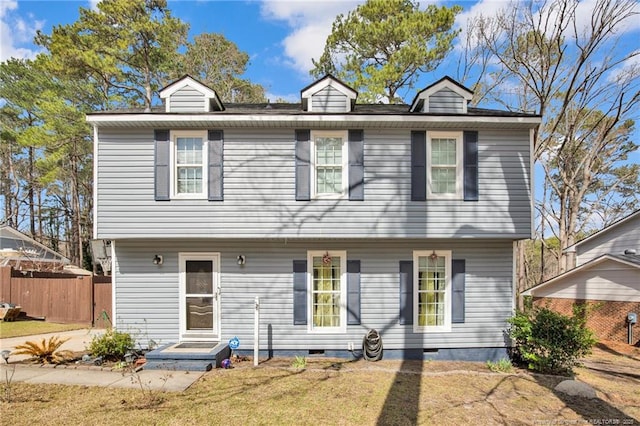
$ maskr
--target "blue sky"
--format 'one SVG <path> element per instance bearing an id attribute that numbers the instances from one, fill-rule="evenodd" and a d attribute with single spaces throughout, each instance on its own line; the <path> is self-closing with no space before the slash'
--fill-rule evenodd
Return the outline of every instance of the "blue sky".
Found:
<path id="1" fill-rule="evenodd" d="M 319 58 L 336 15 L 354 9 L 361 1 L 333 0 L 270 0 L 234 1 L 206 0 L 170 1 L 169 6 L 175 16 L 190 24 L 190 37 L 205 32 L 220 32 L 250 55 L 251 62 L 245 77 L 264 86 L 271 100 L 282 98 L 292 101 L 299 99 L 299 90 L 312 82 L 308 72 L 312 67 L 311 58 Z M 77 20 L 79 7 L 94 8 L 98 0 L 37 1 L 33 0 L 0 0 L 0 61 L 12 57 L 34 57 L 38 48 L 31 43 L 37 29 L 49 34 L 53 26 L 71 23 Z M 465 9 L 457 18 L 456 25 L 464 29 L 468 19 L 479 13 L 490 15 L 507 4 L 506 0 L 463 0 L 443 3 L 447 5 L 459 4 Z M 431 75 L 422 76 L 417 89 L 426 86 L 446 74 L 457 79 L 456 62 L 459 52 L 456 48 L 442 66 Z M 637 37 L 640 33 L 640 19 L 622 30 L 621 48 L 637 46 Z M 586 21 L 596 0 L 583 0 L 579 13 Z M 413 98 L 415 91 L 400 93 L 408 103 Z"/>
<path id="2" fill-rule="evenodd" d="M 351 10 L 364 1 L 340 0 L 239 0 L 232 1 L 211 0 L 169 0 L 169 7 L 175 16 L 190 24 L 189 37 L 205 32 L 220 33 L 250 55 L 251 61 L 245 77 L 264 86 L 271 101 L 281 98 L 291 101 L 299 101 L 300 89 L 312 82 L 309 71 L 312 67 L 311 58 L 317 58 L 321 55 L 326 38 L 337 15 Z M 77 20 L 79 7 L 95 8 L 98 0 L 37 1 L 33 0 L 0 0 L 0 62 L 10 57 L 31 58 L 37 54 L 37 47 L 31 42 L 38 29 L 49 35 L 53 26 L 71 23 Z M 456 2 L 441 3 L 449 6 L 456 4 L 463 6 L 463 12 L 456 18 L 456 26 L 464 30 L 456 43 L 464 41 L 464 31 L 468 20 L 481 13 L 490 16 L 508 4 L 506 0 L 461 0 Z M 456 64 L 462 48 L 459 43 L 446 60 L 433 74 L 422 76 L 416 89 L 399 94 L 409 103 L 417 91 L 445 75 L 458 79 Z M 626 26 L 617 29 L 620 38 L 615 48 L 625 52 L 640 51 L 638 40 L 640 33 L 640 15 L 636 15 Z M 577 13 L 579 23 L 584 24 L 590 22 L 593 8 L 598 0 L 581 0 Z M 636 111 L 631 118 L 636 120 L 636 131 L 633 136 L 640 143 L 640 111 Z M 628 158 L 632 162 L 640 162 L 640 151 Z M 640 54 L 635 59 L 635 64 L 640 67 Z M 636 11 L 640 12 L 640 2 L 636 2 Z M 538 182 L 543 173 L 536 173 Z M 495 107 L 495 105 L 480 104 L 486 107 Z"/>

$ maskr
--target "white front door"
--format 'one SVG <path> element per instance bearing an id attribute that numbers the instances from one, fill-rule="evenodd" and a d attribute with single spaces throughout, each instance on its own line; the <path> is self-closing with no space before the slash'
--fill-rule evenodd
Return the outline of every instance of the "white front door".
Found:
<path id="1" fill-rule="evenodd" d="M 180 269 L 180 341 L 202 341 L 219 340 L 220 330 L 219 308 L 220 304 L 219 289 L 219 253 L 180 253 L 179 257 Z"/>

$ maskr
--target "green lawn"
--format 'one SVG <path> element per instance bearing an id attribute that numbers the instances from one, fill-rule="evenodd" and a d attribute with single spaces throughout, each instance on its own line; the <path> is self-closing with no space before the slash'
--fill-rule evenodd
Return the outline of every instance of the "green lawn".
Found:
<path id="1" fill-rule="evenodd" d="M 51 333 L 87 328 L 87 325 L 77 324 L 61 324 L 42 321 L 25 320 L 25 321 L 0 322 L 0 338 L 5 338 L 25 336 L 47 333 Z"/>

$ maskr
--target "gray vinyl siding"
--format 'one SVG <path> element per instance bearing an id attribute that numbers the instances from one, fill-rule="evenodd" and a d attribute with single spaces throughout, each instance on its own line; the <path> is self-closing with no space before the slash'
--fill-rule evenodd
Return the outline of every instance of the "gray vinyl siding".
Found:
<path id="1" fill-rule="evenodd" d="M 626 249 L 635 249 L 637 253 L 640 253 L 640 215 L 636 217 L 602 232 L 602 233 L 587 241 L 580 243 L 576 246 L 577 260 L 577 266 L 581 265 L 604 254 L 609 254 L 622 255 Z"/>
<path id="2" fill-rule="evenodd" d="M 240 339 L 242 349 L 252 349 L 254 316 L 254 298 L 259 295 L 261 306 L 261 348 L 278 350 L 335 349 L 346 350 L 348 341 L 359 347 L 367 330 L 373 328 L 381 333 L 385 349 L 499 347 L 505 347 L 504 333 L 507 318 L 512 314 L 512 242 L 502 240 L 481 240 L 449 241 L 442 240 L 342 241 L 299 241 L 216 240 L 193 239 L 189 240 L 122 240 L 116 242 L 115 324 L 118 328 L 133 332 L 143 345 L 150 338 L 161 344 L 177 341 L 179 332 L 179 313 L 178 252 L 220 252 L 221 319 L 221 341 L 227 341 L 235 335 Z M 306 260 L 308 250 L 346 250 L 348 259 L 361 261 L 361 325 L 347 325 L 346 333 L 321 334 L 309 332 L 306 325 L 293 325 L 293 287 L 292 260 Z M 452 250 L 452 258 L 466 260 L 466 288 L 465 323 L 452 325 L 452 331 L 444 333 L 413 333 L 412 325 L 399 326 L 399 261 L 412 260 L 413 250 Z M 152 265 L 154 254 L 161 254 L 165 257 L 163 266 Z M 246 264 L 241 267 L 235 262 L 238 254 L 246 255 Z"/>
<path id="3" fill-rule="evenodd" d="M 187 85 L 173 93 L 170 97 L 170 112 L 201 112 L 205 111 L 205 99 L 204 94 L 193 88 Z"/>
<path id="4" fill-rule="evenodd" d="M 462 97 L 449 88 L 444 88 L 429 96 L 428 111 L 430 113 L 463 113 L 463 102 L 467 102 Z"/>
<path id="5" fill-rule="evenodd" d="M 530 237 L 531 220 L 529 134 L 527 130 L 479 130 L 479 201 L 443 200 L 411 201 L 410 130 L 382 130 L 368 129 L 364 130 L 365 201 L 352 202 L 347 199 L 295 201 L 295 162 L 294 129 L 224 129 L 224 201 L 215 203 L 205 200 L 175 200 L 159 202 L 154 201 L 154 166 L 153 129 L 126 130 L 101 128 L 99 132 L 97 176 L 97 238 L 116 239 L 120 238 L 205 237 L 226 238 L 439 238 L 463 237 L 515 239 Z"/>
<path id="6" fill-rule="evenodd" d="M 329 85 L 311 96 L 312 112 L 346 112 L 348 98 L 340 91 L 330 86 Z"/>

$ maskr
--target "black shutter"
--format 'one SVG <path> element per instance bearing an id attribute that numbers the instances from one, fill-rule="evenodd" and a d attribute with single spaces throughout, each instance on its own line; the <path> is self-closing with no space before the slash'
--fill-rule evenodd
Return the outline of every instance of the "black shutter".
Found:
<path id="1" fill-rule="evenodd" d="M 364 147 L 363 130 L 349 130 L 348 135 L 348 149 L 349 167 L 348 171 L 349 187 L 349 200 L 354 201 L 364 201 Z"/>
<path id="2" fill-rule="evenodd" d="M 223 130 L 208 130 L 208 201 L 223 201 L 223 159 L 224 153 Z"/>
<path id="3" fill-rule="evenodd" d="M 399 323 L 402 325 L 409 325 L 413 324 L 413 261 L 399 261 L 399 276 L 400 302 Z"/>
<path id="4" fill-rule="evenodd" d="M 310 161 L 311 157 L 310 146 L 310 130 L 306 129 L 300 129 L 295 131 L 295 167 L 296 165 L 295 178 L 296 182 L 295 195 L 297 201 L 306 201 L 310 200 L 311 178 L 311 168 Z"/>
<path id="5" fill-rule="evenodd" d="M 361 281 L 360 276 L 360 260 L 347 260 L 347 325 L 358 325 L 361 323 L 360 294 Z"/>
<path id="6" fill-rule="evenodd" d="M 411 131 L 411 201 L 426 201 L 426 196 L 426 132 L 422 131 Z"/>
<path id="7" fill-rule="evenodd" d="M 452 323 L 465 323 L 465 268 L 466 268 L 464 259 L 454 259 L 452 262 Z"/>
<path id="8" fill-rule="evenodd" d="M 479 197 L 478 182 L 478 131 L 465 131 L 463 134 L 463 161 L 464 171 L 463 175 L 464 183 L 464 201 L 478 201 Z"/>
<path id="9" fill-rule="evenodd" d="M 307 325 L 307 260 L 293 260 L 293 309 L 294 325 Z"/>
<path id="10" fill-rule="evenodd" d="M 170 134 L 169 130 L 154 130 L 154 147 L 155 151 L 154 166 L 154 183 L 155 201 L 166 201 L 170 200 L 170 177 L 171 173 L 170 154 Z"/>

